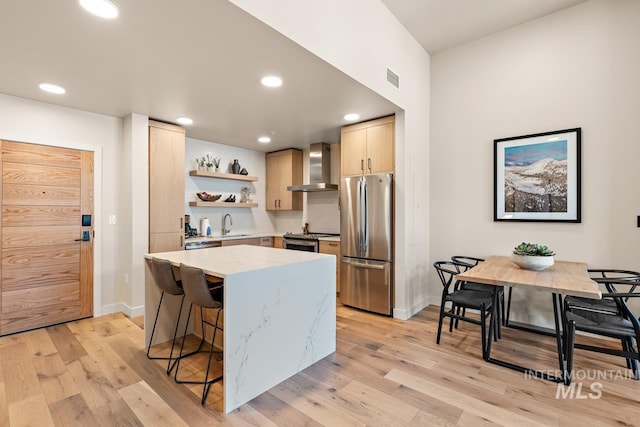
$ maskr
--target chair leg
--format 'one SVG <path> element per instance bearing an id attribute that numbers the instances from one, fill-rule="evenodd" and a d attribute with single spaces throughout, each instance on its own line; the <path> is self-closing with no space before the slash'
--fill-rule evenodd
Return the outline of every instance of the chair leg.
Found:
<path id="1" fill-rule="evenodd" d="M 177 359 L 173 362 L 173 366 L 171 362 L 173 358 L 173 353 L 178 330 L 185 296 L 183 293 L 181 300 L 178 313 L 178 317 L 177 319 L 173 337 L 171 349 L 168 361 L 166 374 L 167 373 L 168 376 L 175 365 L 177 361 Z M 184 342 L 184 336 L 183 339 Z"/>
<path id="2" fill-rule="evenodd" d="M 183 355 L 184 344 L 186 340 L 183 338 L 181 345 L 180 352 L 178 359 L 176 363 L 176 367 L 174 377 L 174 381 L 177 383 L 185 383 L 182 381 L 178 380 L 177 376 L 178 376 L 180 362 L 181 360 L 185 355 Z M 193 306 L 191 302 L 189 309 L 185 327 L 183 337 L 187 337 L 186 336 L 188 329 L 191 314 Z"/>
<path id="3" fill-rule="evenodd" d="M 441 303 L 440 309 L 438 326 L 436 342 L 438 345 L 440 342 L 441 335 L 442 325 L 443 327 L 444 312 L 445 308 L 444 307 L 445 303 L 444 299 Z"/>
<path id="4" fill-rule="evenodd" d="M 482 354 L 483 360 L 486 360 L 486 312 L 484 304 L 482 304 L 481 307 L 481 328 L 482 350 Z"/>
<path id="5" fill-rule="evenodd" d="M 218 323 L 220 314 L 223 309 L 219 309 L 216 318 L 216 322 L 214 328 L 213 335 L 209 355 L 206 373 L 203 388 L 203 392 L 201 400 L 201 404 L 203 406 L 209 391 L 211 384 L 218 379 L 223 376 L 219 376 L 209 381 L 209 375 L 212 355 L 214 351 L 213 351 L 215 340 L 216 335 L 218 328 Z M 204 336 L 204 330 L 203 333 Z"/>
<path id="6" fill-rule="evenodd" d="M 158 319 L 161 306 L 163 301 L 164 295 L 164 290 L 161 294 L 161 297 L 158 305 L 156 314 L 151 334 L 149 345 L 147 349 L 147 358 L 153 360 L 160 359 L 162 359 L 158 357 L 154 357 L 150 356 L 150 350 L 152 346 L 153 342 L 153 339 Z"/>
<path id="7" fill-rule="evenodd" d="M 450 312 L 455 314 L 459 314 L 459 307 L 456 306 L 455 303 L 452 303 L 452 306 Z M 452 332 L 455 319 L 452 317 L 450 317 L 449 333 L 450 332 Z"/>

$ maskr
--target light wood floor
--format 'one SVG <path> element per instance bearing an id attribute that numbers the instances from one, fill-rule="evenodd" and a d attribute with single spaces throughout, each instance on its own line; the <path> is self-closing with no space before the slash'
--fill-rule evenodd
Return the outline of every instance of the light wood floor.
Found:
<path id="1" fill-rule="evenodd" d="M 640 382 L 627 379 L 603 380 L 601 399 L 556 399 L 556 385 L 542 380 L 526 379 L 522 374 L 486 363 L 480 357 L 478 326 L 465 324 L 452 333 L 444 332 L 441 345 L 435 345 L 437 307 L 429 307 L 408 321 L 399 321 L 339 306 L 338 311 L 337 352 L 270 390 L 227 416 L 221 413 L 221 384 L 213 386 L 204 409 L 199 402 L 200 388 L 173 384 L 161 363 L 146 359 L 140 319 L 131 320 L 119 313 L 0 338 L 0 426 L 139 426 L 223 425 L 228 426 L 354 426 L 457 425 L 461 426 L 518 425 L 592 426 L 599 425 L 640 426 Z M 505 331 L 504 340 L 498 343 L 494 355 L 509 358 L 528 357 L 540 368 L 554 368 L 554 340 L 517 331 Z M 575 369 L 617 369 L 628 374 L 620 358 L 577 351 Z M 185 367 L 185 372 L 203 373 L 194 358 Z M 582 396 L 588 396 L 592 379 L 582 384 Z"/>

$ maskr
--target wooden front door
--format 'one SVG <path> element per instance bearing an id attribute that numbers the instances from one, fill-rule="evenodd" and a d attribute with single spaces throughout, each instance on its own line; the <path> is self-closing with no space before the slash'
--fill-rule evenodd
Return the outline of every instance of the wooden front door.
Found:
<path id="1" fill-rule="evenodd" d="M 2 200 L 1 198 L 0 336 L 12 333 L 92 316 L 93 312 L 93 225 L 95 221 L 93 213 L 93 152 L 6 141 L 0 141 Z M 82 225 L 82 215 L 91 215 L 90 225 Z"/>

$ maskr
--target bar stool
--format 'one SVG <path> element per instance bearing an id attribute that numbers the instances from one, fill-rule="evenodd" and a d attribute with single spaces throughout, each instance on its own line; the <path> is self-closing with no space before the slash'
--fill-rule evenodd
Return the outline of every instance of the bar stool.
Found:
<path id="1" fill-rule="evenodd" d="M 213 353 L 222 353 L 222 351 L 213 351 L 216 335 L 218 330 L 224 331 L 218 324 L 223 307 L 223 287 L 222 285 L 211 288 L 205 278 L 204 272 L 199 268 L 192 267 L 184 264 L 180 264 L 180 272 L 184 291 L 190 302 L 190 306 L 184 333 L 186 337 L 191 313 L 194 305 L 200 307 L 202 323 L 213 327 L 213 333 L 205 377 L 204 381 L 186 381 L 178 379 L 178 374 L 180 362 L 183 357 L 184 340 L 183 340 L 176 367 L 174 378 L 177 383 L 194 384 L 203 384 L 203 389 L 201 403 L 203 406 L 210 388 L 211 384 L 222 378 L 223 374 L 209 380 L 211 360 Z M 215 324 L 204 320 L 203 308 L 212 309 L 217 309 L 216 319 Z M 202 329 L 202 338 L 204 341 L 205 330 L 203 324 Z"/>
<path id="2" fill-rule="evenodd" d="M 177 358 L 173 358 L 175 343 L 185 296 L 181 281 L 176 279 L 170 262 L 166 260 L 155 258 L 151 258 L 151 271 L 157 286 L 162 291 L 155 318 L 147 351 L 147 358 L 153 360 L 168 360 L 167 369 L 166 373 L 169 374 L 175 365 Z M 180 304 L 173 336 L 171 349 L 169 357 L 161 356 L 151 356 L 150 351 L 153 344 L 153 339 L 161 307 L 164 299 L 165 293 L 173 296 L 177 296 L 181 297 Z"/>

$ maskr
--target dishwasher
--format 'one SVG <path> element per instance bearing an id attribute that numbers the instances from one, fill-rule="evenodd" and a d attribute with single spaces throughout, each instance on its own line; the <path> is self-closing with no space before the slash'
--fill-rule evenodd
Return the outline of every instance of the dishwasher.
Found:
<path id="1" fill-rule="evenodd" d="M 185 250 L 193 250 L 211 248 L 217 247 L 221 247 L 222 243 L 221 241 L 206 241 L 188 242 L 188 240 L 185 244 Z"/>

